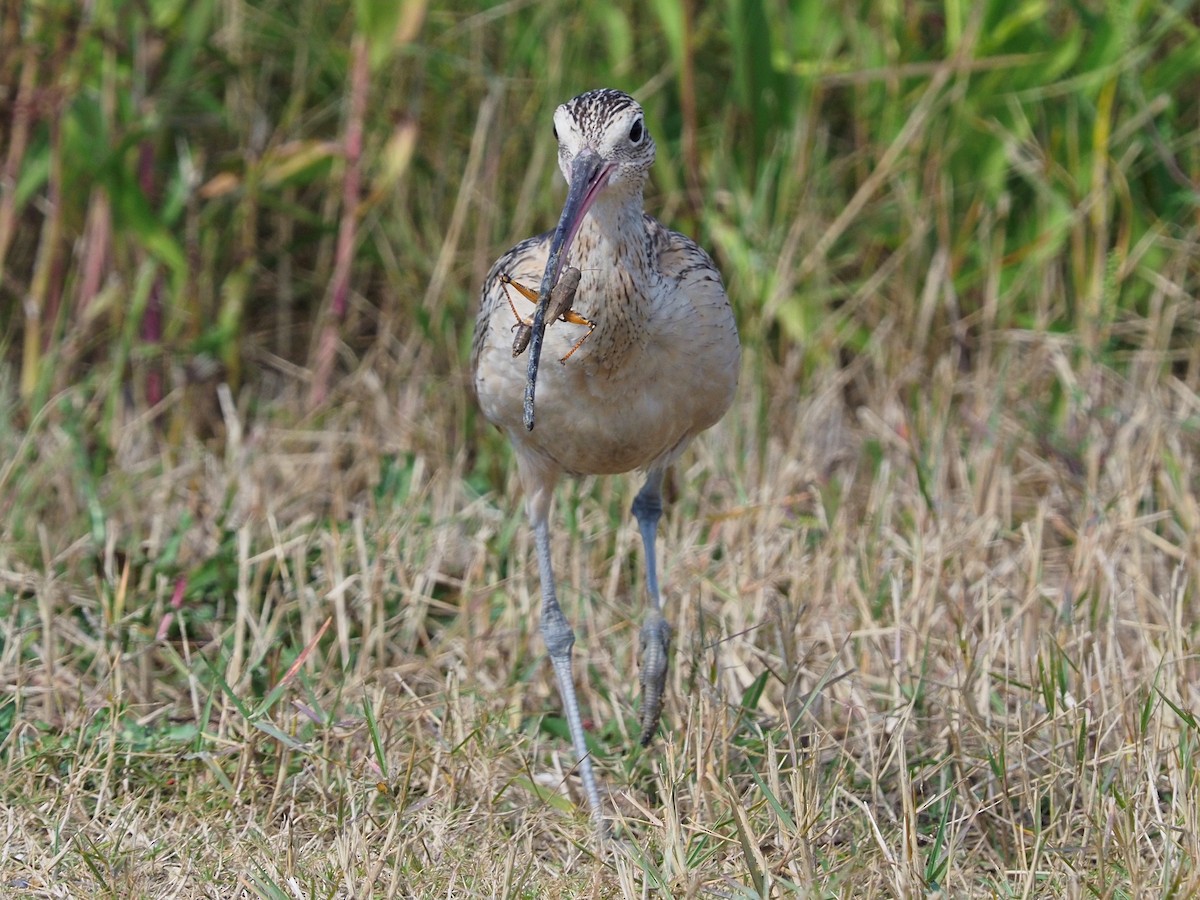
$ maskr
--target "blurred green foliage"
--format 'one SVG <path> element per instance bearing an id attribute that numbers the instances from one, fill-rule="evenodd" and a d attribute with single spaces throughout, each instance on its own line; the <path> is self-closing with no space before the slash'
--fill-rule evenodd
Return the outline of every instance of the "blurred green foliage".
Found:
<path id="1" fill-rule="evenodd" d="M 341 217 L 355 216 L 351 283 L 355 300 L 342 330 L 342 369 L 375 347 L 420 345 L 427 372 L 448 374 L 464 366 L 478 282 L 491 259 L 515 240 L 552 223 L 558 198 L 549 125 L 553 106 L 582 89 L 606 83 L 635 92 L 649 110 L 661 150 L 649 205 L 713 250 L 729 282 L 748 343 L 780 356 L 802 344 L 815 362 L 865 350 L 881 320 L 894 320 L 919 351 L 979 342 L 1000 328 L 1042 328 L 1074 333 L 1089 356 L 1125 347 L 1112 328 L 1128 316 L 1149 316 L 1164 294 L 1195 292 L 1200 62 L 1196 9 L 1187 2 L 844 2 L 733 0 L 709 6 L 678 0 L 576 7 L 563 3 L 474 4 L 270 2 L 100 0 L 3 5 L 0 116 L 5 137 L 0 184 L 0 347 L 16 369 L 29 415 L 69 384 L 99 395 L 109 418 L 127 401 L 140 409 L 197 383 L 256 381 L 263 353 L 311 366 L 314 328 L 328 299 Z M 370 65 L 359 207 L 348 211 L 340 199 L 353 36 L 366 36 Z M 1168 328 L 1168 350 L 1195 340 L 1192 311 Z M 170 433 L 200 425 L 186 402 Z M 921 296 L 938 271 L 946 276 L 932 304 Z"/>

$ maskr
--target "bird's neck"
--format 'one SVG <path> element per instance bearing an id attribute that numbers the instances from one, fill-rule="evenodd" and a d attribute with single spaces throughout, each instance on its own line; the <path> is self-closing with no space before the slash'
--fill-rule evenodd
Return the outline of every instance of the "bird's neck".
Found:
<path id="1" fill-rule="evenodd" d="M 603 274 L 618 268 L 636 282 L 643 282 L 650 274 L 650 262 L 643 216 L 642 192 L 638 190 L 623 195 L 601 198 L 593 205 L 581 226 L 572 255 L 574 264 L 586 274 L 590 270 Z"/>
<path id="2" fill-rule="evenodd" d="M 580 351 L 588 350 L 587 356 L 603 369 L 618 370 L 631 353 L 640 352 L 647 338 L 646 325 L 651 316 L 653 276 L 640 190 L 636 196 L 621 198 L 622 202 L 597 202 L 588 213 L 576 238 L 571 264 L 579 267 L 582 276 L 576 304 L 577 310 L 596 324 L 596 331 Z"/>

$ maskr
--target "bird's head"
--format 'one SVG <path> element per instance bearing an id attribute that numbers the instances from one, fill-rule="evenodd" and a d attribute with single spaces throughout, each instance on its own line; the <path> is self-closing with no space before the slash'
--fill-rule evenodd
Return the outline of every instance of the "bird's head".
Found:
<path id="1" fill-rule="evenodd" d="M 646 128 L 643 109 L 629 94 L 611 89 L 599 89 L 584 93 L 559 106 L 554 115 L 554 131 L 559 147 L 559 165 L 568 183 L 568 194 L 552 242 L 549 262 L 541 289 L 548 290 L 556 284 L 562 263 L 588 211 L 601 195 L 621 201 L 635 197 L 640 206 L 641 192 L 655 155 L 655 145 Z"/>
<path id="2" fill-rule="evenodd" d="M 646 127 L 644 113 L 640 105 L 629 95 L 613 89 L 599 89 L 584 93 L 559 106 L 554 114 L 554 132 L 559 148 L 559 165 L 568 183 L 576 188 L 579 180 L 587 182 L 586 196 L 594 200 L 606 189 L 623 192 L 625 187 L 640 192 L 655 157 L 655 144 Z"/>

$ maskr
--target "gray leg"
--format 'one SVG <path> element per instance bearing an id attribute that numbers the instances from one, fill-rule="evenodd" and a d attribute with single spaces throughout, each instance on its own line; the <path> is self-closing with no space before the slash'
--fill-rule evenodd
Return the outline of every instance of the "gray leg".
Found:
<path id="1" fill-rule="evenodd" d="M 605 834 L 603 814 L 592 765 L 586 745 L 580 712 L 572 674 L 572 652 L 575 636 L 557 600 L 551 562 L 549 526 L 547 516 L 536 516 L 533 525 L 542 593 L 542 604 L 540 626 L 555 672 L 560 695 L 567 718 L 578 766 L 591 810 L 592 817 L 602 838 Z"/>
<path id="2" fill-rule="evenodd" d="M 662 470 L 651 470 L 634 501 L 632 511 L 638 522 L 645 553 L 646 581 L 650 604 L 641 632 L 641 650 L 640 681 L 643 694 L 640 742 L 642 746 L 647 746 L 653 738 L 660 720 L 667 678 L 670 628 L 663 615 L 659 588 L 655 545 L 658 522 L 662 513 L 661 487 L 664 474 Z"/>

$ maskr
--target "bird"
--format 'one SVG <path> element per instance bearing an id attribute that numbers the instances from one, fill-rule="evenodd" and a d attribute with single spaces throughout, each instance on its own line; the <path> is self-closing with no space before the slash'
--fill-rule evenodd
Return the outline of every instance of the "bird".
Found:
<path id="1" fill-rule="evenodd" d="M 561 478 L 644 472 L 644 479 L 631 507 L 643 543 L 647 608 L 640 632 L 641 744 L 648 745 L 657 732 L 667 677 L 670 636 L 659 588 L 656 547 L 665 473 L 697 435 L 716 424 L 733 404 L 742 354 L 734 314 L 719 271 L 710 256 L 691 239 L 668 228 L 644 211 L 644 188 L 657 152 L 641 105 L 626 92 L 604 88 L 583 93 L 556 108 L 553 120 L 560 169 L 569 189 L 556 229 L 519 242 L 495 262 L 482 285 L 471 353 L 473 391 L 484 417 L 506 434 L 513 448 L 536 553 L 541 593 L 540 628 L 555 675 L 591 817 L 603 837 L 605 817 L 584 731 L 572 670 L 573 631 L 559 603 L 551 556 L 552 493 Z M 520 317 L 505 290 L 514 282 L 540 283 L 537 311 L 532 323 Z M 571 308 L 573 316 L 546 314 L 561 278 L 555 309 Z M 556 360 L 538 369 L 543 344 Z"/>

